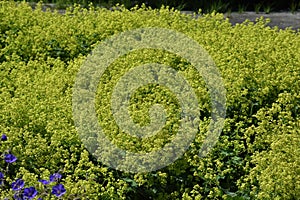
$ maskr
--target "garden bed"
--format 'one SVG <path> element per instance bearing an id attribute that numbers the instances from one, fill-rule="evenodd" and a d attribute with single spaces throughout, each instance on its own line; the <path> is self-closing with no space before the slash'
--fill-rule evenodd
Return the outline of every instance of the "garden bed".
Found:
<path id="1" fill-rule="evenodd" d="M 45 199 L 54 199 L 60 196 L 64 199 L 181 199 L 297 199 L 300 195 L 300 151 L 299 147 L 300 139 L 300 53 L 300 33 L 293 30 L 280 30 L 268 27 L 267 22 L 260 18 L 256 23 L 244 22 L 232 26 L 230 22 L 236 15 L 231 13 L 232 18 L 225 20 L 222 14 L 206 14 L 193 18 L 168 8 L 152 9 L 146 7 L 129 10 L 122 8 L 112 11 L 107 9 L 97 8 L 84 9 L 79 6 L 66 10 L 63 14 L 55 12 L 45 12 L 41 6 L 33 10 L 28 4 L 22 3 L 18 5 L 10 1 L 0 1 L 0 131 L 2 135 L 0 148 L 4 158 L 0 164 L 0 199 L 11 198 L 15 195 L 36 196 Z M 95 99 L 95 107 L 99 124 L 104 127 L 106 136 L 121 148 L 131 152 L 149 152 L 154 151 L 165 145 L 176 134 L 180 105 L 169 90 L 155 85 L 140 88 L 133 96 L 129 109 L 135 122 L 143 125 L 149 123 L 151 113 L 148 108 L 156 102 L 164 105 L 169 118 L 166 122 L 166 126 L 155 135 L 144 139 L 130 136 L 118 128 L 110 108 L 114 87 L 121 77 L 136 66 L 148 63 L 158 63 L 171 67 L 184 76 L 195 92 L 199 106 L 199 124 L 195 138 L 185 153 L 173 163 L 157 170 L 141 173 L 133 173 L 120 171 L 96 158 L 93 153 L 98 154 L 80 139 L 73 114 L 73 90 L 77 75 L 88 57 L 98 45 L 115 35 L 132 30 L 149 27 L 177 31 L 194 41 L 209 54 L 222 78 L 226 92 L 226 116 L 221 133 L 214 147 L 204 158 L 198 156 L 210 127 L 210 122 L 215 119 L 211 114 L 212 101 L 204 78 L 198 74 L 191 62 L 175 53 L 149 48 L 131 52 L 115 60 L 103 74 L 98 84 Z M 181 47 L 192 52 L 187 42 Z M 144 38 L 137 35 L 133 41 L 139 41 Z M 88 85 L 82 84 L 83 92 Z M 109 152 L 111 156 L 117 156 L 113 152 Z M 88 117 L 80 120 L 90 121 Z M 158 34 L 156 43 L 161 39 Z M 104 143 L 99 143 L 96 149 Z"/>

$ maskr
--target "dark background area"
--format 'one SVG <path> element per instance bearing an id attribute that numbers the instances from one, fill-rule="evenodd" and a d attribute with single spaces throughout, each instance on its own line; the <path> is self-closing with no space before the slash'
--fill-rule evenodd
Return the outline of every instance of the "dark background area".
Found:
<path id="1" fill-rule="evenodd" d="M 153 8 L 159 8 L 163 5 L 166 5 L 181 10 L 197 11 L 201 8 L 203 12 L 207 12 L 206 13 L 214 11 L 221 12 L 240 12 L 249 11 L 264 12 L 269 13 L 267 12 L 289 11 L 294 12 L 300 9 L 300 0 L 279 0 L 275 1 L 269 0 L 217 0 L 213 1 L 201 0 L 132 0 L 94 0 L 90 1 L 86 0 L 44 0 L 43 3 L 54 3 L 61 7 L 68 5 L 76 3 L 86 6 L 91 2 L 95 5 L 107 7 L 111 7 L 117 4 L 117 3 L 125 5 L 126 8 L 130 8 L 136 5 L 142 5 L 144 2 L 147 6 L 151 6 Z M 37 2 L 39 1 L 34 1 L 30 0 L 30 2 Z"/>

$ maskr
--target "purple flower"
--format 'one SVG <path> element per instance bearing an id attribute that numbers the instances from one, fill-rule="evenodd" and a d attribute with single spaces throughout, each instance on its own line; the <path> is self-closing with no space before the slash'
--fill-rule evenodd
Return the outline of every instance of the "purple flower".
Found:
<path id="1" fill-rule="evenodd" d="M 37 190 L 33 187 L 28 187 L 30 188 L 26 188 L 25 187 L 24 192 L 23 194 L 26 200 L 26 198 L 29 199 L 33 199 L 37 194 Z"/>
<path id="2" fill-rule="evenodd" d="M 62 184 L 59 184 L 52 187 L 52 194 L 56 195 L 57 197 L 61 197 L 64 193 L 65 195 L 66 190 Z"/>
<path id="3" fill-rule="evenodd" d="M 1 139 L 1 141 L 7 141 L 7 136 L 4 134 L 2 134 Z"/>
<path id="4" fill-rule="evenodd" d="M 25 183 L 24 182 L 22 179 L 17 179 L 16 181 L 11 184 L 13 185 L 11 185 L 13 190 L 16 191 L 21 190 L 24 186 Z"/>
<path id="5" fill-rule="evenodd" d="M 13 196 L 14 199 L 17 200 L 24 200 L 25 199 L 23 195 L 19 193 L 15 193 Z"/>
<path id="6" fill-rule="evenodd" d="M 4 175 L 1 171 L 0 174 L 0 179 L 4 179 Z"/>
<path id="7" fill-rule="evenodd" d="M 3 183 L 4 177 L 4 175 L 1 171 L 0 174 L 0 185 L 4 184 Z"/>
<path id="8" fill-rule="evenodd" d="M 60 178 L 61 180 L 62 175 L 58 173 L 53 173 L 55 174 L 50 175 L 50 182 L 55 182 L 59 180 Z"/>
<path id="9" fill-rule="evenodd" d="M 18 159 L 12 154 L 5 154 L 5 159 L 4 157 L 5 162 L 10 163 L 12 163 L 16 161 Z"/>
<path id="10" fill-rule="evenodd" d="M 42 180 L 37 180 L 40 182 L 44 185 L 46 185 L 50 183 L 48 180 L 40 179 Z"/>

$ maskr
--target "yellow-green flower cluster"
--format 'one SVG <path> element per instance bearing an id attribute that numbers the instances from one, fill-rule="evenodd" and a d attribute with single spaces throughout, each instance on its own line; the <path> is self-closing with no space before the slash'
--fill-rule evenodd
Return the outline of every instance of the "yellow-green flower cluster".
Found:
<path id="1" fill-rule="evenodd" d="M 151 9 L 144 6 L 128 10 L 121 7 L 113 11 L 101 8 L 82 9 L 78 6 L 70 7 L 63 15 L 56 12 L 43 12 L 40 4 L 34 11 L 25 2 L 0 1 L 0 132 L 7 135 L 10 139 L 0 147 L 1 152 L 10 149 L 19 159 L 12 166 L 12 172 L 5 178 L 8 183 L 17 177 L 22 178 L 28 183 L 33 183 L 62 169 L 63 176 L 62 181 L 66 189 L 66 196 L 79 196 L 91 199 L 267 199 L 297 199 L 300 195 L 300 147 L 300 92 L 300 37 L 299 32 L 266 27 L 267 21 L 260 19 L 255 23 L 247 21 L 234 27 L 220 14 L 213 13 L 195 18 L 167 8 Z M 118 146 L 129 151 L 149 152 L 160 148 L 170 141 L 178 128 L 178 120 L 179 106 L 170 90 L 156 85 L 148 85 L 139 89 L 133 96 L 129 110 L 135 122 L 142 125 L 149 123 L 149 108 L 154 102 L 166 106 L 167 124 L 157 135 L 144 139 L 135 138 L 119 130 L 110 110 L 110 99 L 113 88 L 121 76 L 135 66 L 151 62 L 164 64 L 172 67 L 184 76 L 197 95 L 200 112 L 199 130 L 195 139 L 188 151 L 178 160 L 169 166 L 155 172 L 136 174 L 120 172 L 103 165 L 90 155 L 81 142 L 74 125 L 72 113 L 72 89 L 77 73 L 85 59 L 95 46 L 108 37 L 121 32 L 142 27 L 156 27 L 172 29 L 185 34 L 198 42 L 212 57 L 221 73 L 227 92 L 227 114 L 224 128 L 217 144 L 207 157 L 201 159 L 197 157 L 210 123 L 210 97 L 202 77 L 196 71 L 194 67 L 183 58 L 168 52 L 148 49 L 132 52 L 116 60 L 101 78 L 97 92 L 96 103 L 99 124 L 104 125 L 107 136 Z M 0 188 L 0 198 L 3 199 L 11 190 Z"/>

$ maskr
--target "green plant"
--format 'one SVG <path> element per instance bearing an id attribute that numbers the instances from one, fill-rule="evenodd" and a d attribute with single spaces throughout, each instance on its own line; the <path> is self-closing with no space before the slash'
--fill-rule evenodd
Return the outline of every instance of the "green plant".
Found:
<path id="1" fill-rule="evenodd" d="M 182 9 L 183 11 L 186 6 L 186 2 L 185 4 L 184 1 L 183 2 L 179 4 L 179 5 L 175 7 L 177 11 L 178 10 L 181 11 Z"/>
<path id="2" fill-rule="evenodd" d="M 284 92 L 279 95 L 277 100 L 270 108 L 262 109 L 258 112 L 256 116 L 259 121 L 259 124 L 248 129 L 248 133 L 255 132 L 257 136 L 256 139 L 256 148 L 261 148 L 253 157 L 252 162 L 255 166 L 251 171 L 248 178 L 253 185 L 251 193 L 252 197 L 258 199 L 296 199 L 300 195 L 299 178 L 299 168 L 297 167 L 300 163 L 298 158 L 300 154 L 299 148 L 295 148 L 300 142 L 299 131 L 300 123 L 300 119 L 293 114 L 295 111 L 295 103 L 299 102 L 299 93 L 294 95 L 288 92 Z M 265 143 L 270 143 L 269 148 L 262 148 Z"/>
<path id="3" fill-rule="evenodd" d="M 219 1 L 214 1 L 207 5 L 207 9 L 206 11 L 207 13 L 218 12 L 224 12 L 228 9 L 229 5 L 229 3 L 226 3 L 221 0 L 217 0 Z"/>
<path id="4" fill-rule="evenodd" d="M 168 7 L 153 9 L 145 6 L 126 9 L 122 6 L 112 11 L 102 8 L 91 6 L 87 8 L 77 5 L 68 7 L 64 15 L 54 12 L 44 12 L 40 3 L 34 11 L 24 1 L 17 5 L 12 1 L 0 1 L 0 79 L 0 131 L 11 139 L 0 147 L 0 151 L 4 152 L 9 146 L 18 160 L 13 166 L 10 174 L 5 177 L 5 181 L 10 182 L 16 177 L 22 177 L 27 184 L 35 183 L 37 178 L 46 179 L 54 172 L 63 169 L 64 175 L 61 181 L 65 187 L 67 196 L 72 194 L 92 199 L 277 199 L 294 199 L 299 196 L 299 171 L 296 167 L 299 163 L 299 125 L 300 57 L 299 53 L 300 39 L 299 34 L 292 30 L 280 30 L 267 27 L 267 21 L 262 18 L 253 23 L 248 21 L 232 26 L 222 14 L 212 13 L 193 18 Z M 149 107 L 157 102 L 165 106 L 169 117 L 166 126 L 154 137 L 143 140 L 127 134 L 118 128 L 110 109 L 110 96 L 118 79 L 129 70 L 139 65 L 153 62 L 165 64 L 173 68 L 189 82 L 196 94 L 199 107 L 199 129 L 194 140 L 182 157 L 170 165 L 154 172 L 134 174 L 115 170 L 98 161 L 83 144 L 76 129 L 72 113 L 72 90 L 77 74 L 88 55 L 104 40 L 116 34 L 142 27 L 156 27 L 175 30 L 184 34 L 193 39 L 211 55 L 222 76 L 226 89 L 227 107 L 225 125 L 214 149 L 205 158 L 199 158 L 198 155 L 210 124 L 211 116 L 210 96 L 202 76 L 197 74 L 192 64 L 176 54 L 157 49 L 143 49 L 131 52 L 115 60 L 99 80 L 95 103 L 99 124 L 105 125 L 106 135 L 118 145 L 126 150 L 147 152 L 165 145 L 177 131 L 180 106 L 171 92 L 166 88 L 152 84 L 139 88 L 131 97 L 128 111 L 136 123 L 143 125 L 149 123 Z M 8 194 L 0 191 L 0 198 L 4 199 Z M 188 44 L 183 44 L 182 48 L 189 48 Z"/>
<path id="5" fill-rule="evenodd" d="M 292 1 L 290 5 L 290 10 L 293 14 L 297 11 L 298 7 L 299 5 L 300 7 L 300 3 L 297 3 L 297 1 Z"/>
<path id="6" fill-rule="evenodd" d="M 255 3 L 254 9 L 257 14 L 260 12 L 262 5 L 262 3 L 257 3 L 256 5 Z"/>
<path id="7" fill-rule="evenodd" d="M 230 17 L 232 13 L 232 12 L 231 8 L 228 8 L 226 13 L 228 17 L 229 16 Z"/>
<path id="8" fill-rule="evenodd" d="M 245 12 L 248 6 L 248 4 L 239 4 L 238 7 L 238 12 L 241 13 Z"/>
<path id="9" fill-rule="evenodd" d="M 265 4 L 264 8 L 263 8 L 265 13 L 268 14 L 272 11 L 274 7 L 274 3 L 270 3 L 266 5 Z"/>

